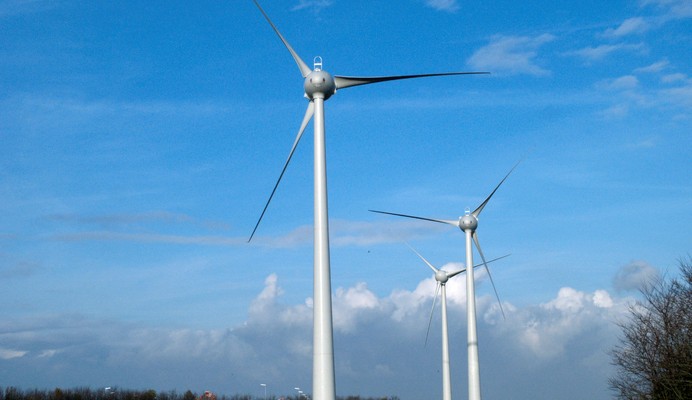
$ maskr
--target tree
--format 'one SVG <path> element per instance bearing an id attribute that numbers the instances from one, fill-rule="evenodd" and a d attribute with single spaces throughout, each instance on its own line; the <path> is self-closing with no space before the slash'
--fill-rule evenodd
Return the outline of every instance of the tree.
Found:
<path id="1" fill-rule="evenodd" d="M 612 363 L 616 368 L 616 373 L 610 380 L 610 385 L 619 399 L 644 400 L 667 400 L 692 399 L 692 258 L 679 261 L 681 276 L 676 279 L 659 279 L 646 285 L 641 291 L 643 299 L 630 306 L 628 320 L 618 324 L 622 330 L 621 341 L 611 352 Z"/>

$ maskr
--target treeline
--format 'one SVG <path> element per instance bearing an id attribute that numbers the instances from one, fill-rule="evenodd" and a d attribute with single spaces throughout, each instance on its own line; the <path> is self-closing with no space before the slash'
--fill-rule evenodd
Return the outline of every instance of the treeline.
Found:
<path id="1" fill-rule="evenodd" d="M 201 395 L 188 390 L 182 394 L 175 391 L 163 392 L 158 392 L 154 390 L 130 390 L 115 388 L 110 388 L 95 390 L 88 388 L 82 388 L 43 390 L 34 389 L 24 390 L 14 387 L 0 388 L 0 400 L 199 400 Z M 231 396 L 222 395 L 215 400 L 263 400 L 263 397 L 236 394 Z M 384 397 L 378 398 L 353 396 L 337 397 L 337 400 L 399 400 L 399 397 Z M 300 397 L 295 396 L 271 396 L 266 400 L 304 400 L 305 396 Z"/>

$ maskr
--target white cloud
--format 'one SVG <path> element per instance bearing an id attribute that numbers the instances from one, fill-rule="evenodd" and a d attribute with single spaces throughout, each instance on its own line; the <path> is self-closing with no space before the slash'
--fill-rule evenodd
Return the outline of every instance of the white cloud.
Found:
<path id="1" fill-rule="evenodd" d="M 518 343 L 526 347 L 530 354 L 544 361 L 564 357 L 568 349 L 576 345 L 581 336 L 591 334 L 601 330 L 610 331 L 610 319 L 622 313 L 625 309 L 623 301 L 617 305 L 605 290 L 598 290 L 591 294 L 579 291 L 573 288 L 563 287 L 558 292 L 557 297 L 539 306 L 516 311 L 512 313 L 512 323 Z M 581 350 L 594 354 L 592 349 L 583 348 Z"/>
<path id="2" fill-rule="evenodd" d="M 654 136 L 655 137 L 647 137 L 631 143 L 627 145 L 628 148 L 633 149 L 650 149 L 656 147 L 657 144 L 659 140 L 659 138 Z"/>
<path id="3" fill-rule="evenodd" d="M 58 241 L 76 242 L 79 241 L 118 241 L 148 243 L 166 243 L 196 245 L 227 246 L 244 244 L 247 240 L 242 238 L 234 237 L 212 236 L 193 236 L 151 233 L 131 233 L 107 231 L 91 231 L 87 232 L 57 234 L 49 237 L 53 240 Z"/>
<path id="4" fill-rule="evenodd" d="M 689 115 L 689 111 L 692 111 L 692 82 L 688 81 L 682 86 L 672 88 L 668 88 L 661 91 L 663 96 L 662 98 L 666 103 L 674 105 L 678 107 L 686 108 L 688 111 L 688 117 Z"/>
<path id="5" fill-rule="evenodd" d="M 330 6 L 333 4 L 333 0 L 299 0 L 298 4 L 295 5 L 292 10 L 312 9 L 316 13 L 320 12 L 321 10 Z"/>
<path id="6" fill-rule="evenodd" d="M 42 351 L 41 352 L 41 353 L 37 355 L 37 358 L 47 358 L 52 357 L 59 353 L 60 352 L 59 350 L 51 349 L 47 349 Z"/>
<path id="7" fill-rule="evenodd" d="M 334 328 L 346 332 L 353 332 L 357 326 L 358 317 L 364 312 L 375 309 L 379 306 L 378 300 L 374 293 L 368 290 L 367 284 L 360 282 L 354 287 L 345 289 L 340 287 L 336 291 L 333 302 L 333 318 Z"/>
<path id="8" fill-rule="evenodd" d="M 606 80 L 600 83 L 599 86 L 606 89 L 619 91 L 626 90 L 631 90 L 637 88 L 639 85 L 639 81 L 636 76 L 631 75 L 627 75 L 612 79 Z"/>
<path id="9" fill-rule="evenodd" d="M 650 24 L 647 21 L 640 17 L 634 17 L 626 20 L 616 28 L 611 28 L 605 31 L 604 36 L 609 37 L 617 38 L 625 36 L 634 34 L 638 34 L 646 32 L 650 28 Z"/>
<path id="10" fill-rule="evenodd" d="M 616 118 L 614 119 L 622 118 L 628 115 L 630 110 L 628 105 L 624 104 L 616 104 L 601 111 L 599 114 L 605 118 Z"/>
<path id="11" fill-rule="evenodd" d="M 270 381 L 275 393 L 289 393 L 292 388 L 310 379 L 312 351 L 312 309 L 306 305 L 287 305 L 280 302 L 282 291 L 277 274 L 266 277 L 264 287 L 254 300 L 244 325 L 230 329 L 184 329 L 131 326 L 106 321 L 66 320 L 61 324 L 61 333 L 56 336 L 56 319 L 24 324 L 19 321 L 4 321 L 0 340 L 12 349 L 0 352 L 0 368 L 13 372 L 5 378 L 17 384 L 34 384 L 48 380 L 48 371 L 53 371 L 50 379 L 58 379 L 61 385 L 69 385 L 75 373 L 83 383 L 88 378 L 103 382 L 117 381 L 121 387 L 148 387 L 169 390 L 210 388 L 218 392 L 232 393 L 253 391 L 255 382 Z M 612 321 L 625 310 L 624 301 L 615 299 L 604 289 L 589 293 L 566 287 L 559 290 L 556 297 L 540 305 L 518 307 L 506 302 L 507 320 L 500 318 L 494 296 L 479 295 L 477 303 L 481 359 L 489 381 L 505 375 L 504 385 L 486 388 L 488 397 L 540 398 L 570 398 L 572 387 L 578 383 L 569 375 L 579 376 L 579 384 L 590 387 L 587 398 L 608 399 L 606 376 L 609 366 L 602 356 L 616 339 L 616 329 Z M 436 377 L 439 369 L 439 303 L 433 320 L 427 347 L 423 346 L 435 284 L 434 278 L 426 278 L 412 290 L 399 289 L 384 297 L 378 297 L 363 283 L 335 290 L 334 311 L 336 373 L 340 393 L 358 393 L 364 395 L 399 395 L 403 400 L 423 398 L 432 390 L 439 390 Z M 465 363 L 465 303 L 451 300 L 448 305 L 453 371 L 462 377 Z M 463 279 L 458 279 L 458 286 L 447 285 L 450 297 L 458 296 L 464 290 Z M 22 326 L 25 334 L 11 336 L 9 326 Z M 521 382 L 538 381 L 541 395 L 535 396 L 536 386 L 526 387 Z M 58 365 L 64 367 L 59 374 L 55 372 Z"/>
<path id="12" fill-rule="evenodd" d="M 602 80 L 596 83 L 595 87 L 603 91 L 603 94 L 612 98 L 612 104 L 599 113 L 604 117 L 611 118 L 620 118 L 629 114 L 631 110 L 644 109 L 650 110 L 655 109 L 670 111 L 676 113 L 678 118 L 689 118 L 689 112 L 692 106 L 692 82 L 684 73 L 660 75 L 660 83 L 666 85 L 656 86 L 653 81 L 646 76 L 636 75 L 626 75 L 615 78 Z M 662 69 L 666 66 L 660 62 L 644 68 L 635 70 L 635 72 L 655 73 Z"/>
<path id="13" fill-rule="evenodd" d="M 590 61 L 595 61 L 600 60 L 614 53 L 623 51 L 634 52 L 640 52 L 646 49 L 644 45 L 640 43 L 641 44 L 605 44 L 593 47 L 588 47 L 565 53 L 568 55 L 572 55 L 580 57 Z"/>
<path id="14" fill-rule="evenodd" d="M 488 45 L 478 50 L 469 58 L 468 63 L 471 67 L 478 69 L 509 74 L 521 74 L 544 75 L 550 72 L 537 64 L 538 52 L 541 46 L 554 40 L 555 36 L 548 34 L 543 34 L 535 37 L 521 36 L 494 36 Z"/>
<path id="15" fill-rule="evenodd" d="M 278 285 L 278 278 L 276 274 L 271 274 L 266 278 L 264 282 L 265 286 L 261 293 L 257 296 L 256 302 L 260 303 L 271 302 L 275 301 L 282 293 L 283 295 L 283 291 Z"/>
<path id="16" fill-rule="evenodd" d="M 604 308 L 608 308 L 613 307 L 614 303 L 610 295 L 607 291 L 603 290 L 596 290 L 593 295 L 593 303 L 598 307 Z"/>
<path id="17" fill-rule="evenodd" d="M 454 12 L 459 9 L 459 5 L 457 0 L 425 0 L 425 3 L 427 6 L 437 10 L 450 12 Z"/>
<path id="18" fill-rule="evenodd" d="M 687 81 L 688 79 L 687 75 L 682 73 L 671 73 L 673 74 L 668 74 L 661 77 L 661 81 L 664 83 L 668 83 L 683 82 Z"/>
<path id="19" fill-rule="evenodd" d="M 0 359 L 9 360 L 15 358 L 22 357 L 27 354 L 27 351 L 25 351 L 10 349 L 0 348 Z"/>
<path id="20" fill-rule="evenodd" d="M 352 221 L 337 219 L 330 219 L 330 243 L 334 246 L 368 246 L 385 243 L 398 243 L 414 240 L 449 228 L 441 224 L 431 224 L 424 221 L 401 219 L 381 219 L 371 222 Z M 302 225 L 285 234 L 275 237 L 259 235 L 254 237 L 252 243 L 258 245 L 273 247 L 292 247 L 303 246 L 311 244 L 313 239 L 313 225 Z M 238 244 L 245 244 L 239 240 Z"/>
<path id="21" fill-rule="evenodd" d="M 652 5 L 664 10 L 666 13 L 666 17 L 672 19 L 680 19 L 692 17 L 692 3 L 688 0 L 641 0 L 642 6 Z"/>
<path id="22" fill-rule="evenodd" d="M 577 312 L 583 308 L 586 297 L 584 293 L 579 292 L 572 288 L 564 287 L 559 290 L 557 298 L 543 305 L 547 309 L 555 309 L 562 312 L 571 313 Z"/>
<path id="23" fill-rule="evenodd" d="M 637 68 L 633 71 L 636 73 L 656 73 L 661 71 L 666 68 L 669 64 L 668 60 L 661 60 L 645 67 Z"/>

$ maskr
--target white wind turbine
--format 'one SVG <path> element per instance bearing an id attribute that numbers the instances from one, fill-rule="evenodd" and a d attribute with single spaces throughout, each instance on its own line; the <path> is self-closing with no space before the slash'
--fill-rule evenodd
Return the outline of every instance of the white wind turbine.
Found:
<path id="1" fill-rule="evenodd" d="M 486 72 L 460 72 L 376 77 L 352 77 L 332 75 L 322 69 L 322 59 L 315 56 L 314 69 L 310 69 L 285 39 L 256 0 L 253 1 L 288 50 L 297 64 L 304 81 L 305 96 L 309 101 L 307 109 L 292 148 L 268 200 L 250 237 L 252 239 L 266 211 L 307 125 L 314 116 L 314 295 L 313 316 L 314 320 L 313 333 L 313 397 L 319 400 L 332 400 L 336 398 L 335 389 L 330 269 L 325 142 L 325 124 L 324 101 L 330 98 L 339 89 L 387 81 L 437 76 L 475 74 L 486 74 Z"/>
<path id="2" fill-rule="evenodd" d="M 450 361 L 446 299 L 446 284 L 448 280 L 461 273 L 466 271 L 466 267 L 454 272 L 449 272 L 436 268 L 418 252 L 409 245 L 408 247 L 426 264 L 432 269 L 437 283 L 426 336 L 426 344 L 431 324 L 435 303 L 438 293 L 440 293 L 441 303 L 441 311 L 442 355 L 442 384 L 443 400 L 452 400 Z M 507 255 L 488 261 L 489 263 L 508 256 Z M 474 268 L 483 265 L 478 263 Z"/>
<path id="3" fill-rule="evenodd" d="M 445 220 L 373 210 L 368 211 L 379 213 L 423 220 L 447 224 L 455 226 L 462 230 L 465 234 L 466 265 L 473 265 L 473 241 L 480 255 L 489 277 L 500 306 L 504 318 L 504 312 L 485 258 L 480 246 L 476 230 L 478 226 L 478 217 L 491 198 L 519 163 L 516 163 L 512 168 L 483 202 L 472 212 L 467 209 L 466 214 L 457 220 Z M 468 360 L 468 387 L 470 400 L 481 400 L 477 331 L 476 320 L 475 287 L 473 268 L 469 268 L 467 272 L 466 279 L 467 301 L 467 338 Z"/>

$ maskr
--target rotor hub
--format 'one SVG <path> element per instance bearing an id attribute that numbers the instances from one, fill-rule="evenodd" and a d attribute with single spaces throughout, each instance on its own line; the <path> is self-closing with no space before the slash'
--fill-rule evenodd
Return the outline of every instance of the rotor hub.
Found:
<path id="1" fill-rule="evenodd" d="M 459 226 L 462 230 L 466 231 L 467 230 L 475 231 L 478 225 L 478 221 L 476 217 L 472 214 L 467 214 L 460 218 L 459 222 Z"/>
<path id="2" fill-rule="evenodd" d="M 305 94 L 309 99 L 313 99 L 315 96 L 327 99 L 336 92 L 336 86 L 334 78 L 327 72 L 320 69 L 314 69 L 305 79 L 304 84 Z"/>
<path id="3" fill-rule="evenodd" d="M 449 279 L 447 272 L 446 272 L 442 270 L 437 270 L 435 273 L 435 279 L 442 284 L 445 284 Z"/>

